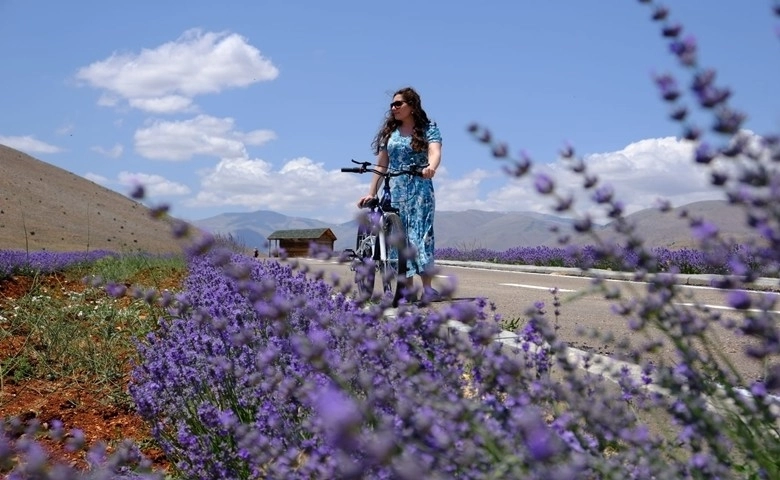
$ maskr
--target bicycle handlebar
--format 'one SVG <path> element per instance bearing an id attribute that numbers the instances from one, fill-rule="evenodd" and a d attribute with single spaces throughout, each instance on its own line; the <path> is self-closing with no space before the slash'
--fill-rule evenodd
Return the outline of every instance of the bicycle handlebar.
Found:
<path id="1" fill-rule="evenodd" d="M 369 162 L 358 162 L 353 159 L 352 162 L 362 166 L 358 168 L 341 168 L 341 172 L 350 173 L 374 173 L 386 177 L 393 177 L 406 174 L 416 176 L 422 176 L 422 170 L 428 166 L 428 164 L 419 166 L 413 165 L 409 170 L 387 171 L 383 172 L 378 170 L 375 168 L 368 168 L 373 165 Z"/>

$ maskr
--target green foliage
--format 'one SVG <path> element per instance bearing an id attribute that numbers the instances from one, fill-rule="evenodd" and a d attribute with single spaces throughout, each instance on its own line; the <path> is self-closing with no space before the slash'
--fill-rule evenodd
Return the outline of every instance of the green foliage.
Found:
<path id="1" fill-rule="evenodd" d="M 140 276 L 144 276 L 159 283 L 168 278 L 176 271 L 183 271 L 186 267 L 186 263 L 182 255 L 175 255 L 155 256 L 144 254 L 132 254 L 115 257 L 105 257 L 91 263 L 78 265 L 67 271 L 72 275 L 90 275 L 108 282 L 122 283 L 131 280 Z"/>
<path id="2" fill-rule="evenodd" d="M 166 313 L 160 306 L 128 295 L 120 298 L 112 298 L 100 286 L 69 287 L 66 279 L 83 278 L 87 272 L 120 284 L 136 284 L 139 292 L 150 286 L 157 286 L 183 275 L 185 264 L 180 257 L 152 257 L 144 254 L 119 257 L 106 257 L 90 265 L 80 264 L 64 272 L 65 279 L 60 286 L 43 282 L 43 277 L 35 276 L 26 294 L 14 301 L 13 306 L 0 313 L 0 337 L 17 345 L 16 349 L 0 363 L 0 380 L 5 382 L 29 379 L 60 380 L 83 382 L 99 390 L 107 402 L 124 405 L 130 402 L 125 390 L 125 377 L 128 360 L 136 357 L 135 342 L 155 328 L 159 317 Z"/>

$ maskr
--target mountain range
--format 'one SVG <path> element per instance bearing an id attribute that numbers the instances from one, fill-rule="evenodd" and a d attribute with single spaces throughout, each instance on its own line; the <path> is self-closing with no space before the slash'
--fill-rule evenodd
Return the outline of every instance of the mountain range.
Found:
<path id="1" fill-rule="evenodd" d="M 117 251 L 178 252 L 182 246 L 171 238 L 168 223 L 151 218 L 149 209 L 138 202 L 77 175 L 0 144 L 0 249 L 15 249 L 69 251 L 104 249 Z M 550 232 L 552 226 L 564 232 L 571 230 L 571 220 L 563 217 L 529 212 L 466 211 L 437 211 L 435 218 L 436 248 L 453 247 L 465 250 L 479 248 L 499 250 L 523 246 L 557 246 L 557 235 Z M 722 234 L 743 241 L 756 235 L 746 226 L 743 211 L 723 201 L 702 201 L 679 207 L 665 214 L 650 208 L 627 216 L 647 245 L 674 248 L 690 247 L 696 244 L 681 213 L 709 219 L 718 226 Z M 217 234 L 231 236 L 249 248 L 266 249 L 267 237 L 277 230 L 320 228 L 330 228 L 337 238 L 334 246 L 337 251 L 354 246 L 357 222 L 329 223 L 313 219 L 290 216 L 266 210 L 252 212 L 226 213 L 192 222 L 193 226 Z M 595 230 L 603 239 L 614 236 L 612 225 L 596 226 Z M 589 243 L 589 238 L 582 238 L 579 243 Z"/>
<path id="2" fill-rule="evenodd" d="M 528 246 L 559 246 L 558 234 L 551 232 L 551 228 L 557 228 L 560 233 L 572 232 L 572 220 L 564 217 L 528 212 L 504 212 L 469 210 L 465 211 L 437 211 L 435 215 L 436 248 L 451 247 L 466 250 L 482 248 L 500 251 L 515 247 Z M 627 220 L 635 225 L 636 231 L 647 246 L 675 249 L 695 246 L 696 242 L 690 230 L 686 217 L 704 218 L 717 225 L 722 235 L 743 242 L 756 234 L 745 225 L 744 214 L 739 208 L 722 201 L 711 200 L 697 202 L 675 208 L 665 213 L 654 208 L 643 210 L 627 216 Z M 271 211 L 260 210 L 246 213 L 227 213 L 194 222 L 198 227 L 216 234 L 230 235 L 249 247 L 266 248 L 267 237 L 277 230 L 321 228 L 330 228 L 337 238 L 333 248 L 339 250 L 354 247 L 357 224 L 355 220 L 342 223 L 330 223 L 308 218 L 292 217 Z M 618 238 L 611 224 L 595 226 L 593 231 L 602 239 Z M 578 240 L 572 236 L 574 242 L 584 244 L 592 242 L 591 237 L 583 237 Z"/>

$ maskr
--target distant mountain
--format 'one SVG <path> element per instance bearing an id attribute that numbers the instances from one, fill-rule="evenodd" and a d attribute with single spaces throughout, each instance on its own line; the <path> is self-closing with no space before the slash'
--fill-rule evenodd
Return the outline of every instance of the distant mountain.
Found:
<path id="1" fill-rule="evenodd" d="M 694 247 L 696 242 L 691 233 L 689 225 L 690 219 L 697 218 L 704 219 L 718 227 L 721 237 L 725 239 L 731 239 L 739 243 L 745 243 L 757 237 L 756 232 L 747 225 L 745 212 L 741 207 L 732 205 L 725 201 L 700 201 L 677 207 L 666 213 L 662 213 L 655 209 L 646 209 L 627 216 L 627 220 L 635 224 L 637 233 L 644 241 L 646 245 L 665 247 L 674 249 Z M 599 229 L 599 233 L 606 238 L 614 236 L 613 225 L 609 224 Z"/>
<path id="2" fill-rule="evenodd" d="M 563 232 L 572 232 L 572 221 L 566 218 L 530 212 L 503 212 L 468 210 L 459 212 L 451 211 L 437 211 L 435 219 L 436 248 L 451 247 L 462 249 L 485 248 L 499 251 L 521 246 L 558 246 L 558 235 L 551 232 L 551 227 Z M 634 224 L 637 232 L 647 246 L 675 248 L 690 247 L 696 245 L 686 221 L 681 215 L 685 211 L 688 217 L 703 217 L 717 225 L 724 236 L 743 241 L 756 235 L 746 225 L 742 210 L 723 201 L 702 201 L 679 207 L 665 213 L 650 208 L 625 217 Z M 196 226 L 212 232 L 236 237 L 250 247 L 264 248 L 267 237 L 274 231 L 301 228 L 331 228 L 337 238 L 335 249 L 340 250 L 354 246 L 356 231 L 356 221 L 334 224 L 297 217 L 289 217 L 272 211 L 258 211 L 247 213 L 228 213 L 194 222 Z M 609 224 L 594 229 L 603 239 L 616 238 L 613 226 Z M 590 243 L 588 238 L 582 238 L 579 243 Z"/>
<path id="3" fill-rule="evenodd" d="M 455 247 L 461 249 L 483 248 L 501 250 L 519 246 L 555 245 L 556 237 L 550 230 L 551 227 L 569 228 L 571 220 L 560 217 L 529 212 L 494 212 L 473 210 L 459 212 L 445 211 L 436 212 L 435 222 L 436 247 Z"/>
<path id="4" fill-rule="evenodd" d="M 215 234 L 228 235 L 250 248 L 263 248 L 266 244 L 268 236 L 276 230 L 320 228 L 334 228 L 331 224 L 312 219 L 296 217 L 289 217 L 276 212 L 264 210 L 259 210 L 254 212 L 240 213 L 227 213 L 200 220 L 193 223 L 200 228 Z"/>

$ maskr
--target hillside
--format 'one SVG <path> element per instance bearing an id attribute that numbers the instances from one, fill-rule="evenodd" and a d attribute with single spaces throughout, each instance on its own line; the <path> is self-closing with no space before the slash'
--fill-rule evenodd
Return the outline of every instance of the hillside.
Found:
<path id="1" fill-rule="evenodd" d="M 673 249 L 694 247 L 696 242 L 691 235 L 688 228 L 690 218 L 703 218 L 717 226 L 723 238 L 733 239 L 739 243 L 745 243 L 748 239 L 757 237 L 755 231 L 747 227 L 745 213 L 741 207 L 731 205 L 725 201 L 700 201 L 675 208 L 665 214 L 653 209 L 643 210 L 628 216 L 627 219 L 635 224 L 639 235 L 647 245 L 667 247 Z M 612 228 L 608 225 L 599 230 L 606 238 L 611 235 Z"/>
<path id="2" fill-rule="evenodd" d="M 172 239 L 167 223 L 152 219 L 144 205 L 86 179 L 6 146 L 0 144 L 0 249 L 70 251 L 106 249 L 119 252 L 142 251 L 153 253 L 180 252 L 181 246 Z"/>

